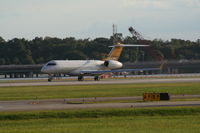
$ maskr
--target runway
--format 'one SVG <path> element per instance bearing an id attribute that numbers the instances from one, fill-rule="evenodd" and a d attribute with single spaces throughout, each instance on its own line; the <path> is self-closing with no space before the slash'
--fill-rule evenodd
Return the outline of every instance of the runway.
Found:
<path id="1" fill-rule="evenodd" d="M 45 81 L 29 82 L 20 82 L 4 83 L 0 83 L 0 87 L 18 86 L 54 86 L 77 85 L 87 85 L 104 84 L 128 84 L 145 83 L 170 83 L 183 82 L 181 83 L 190 82 L 200 82 L 200 78 L 159 78 L 161 79 L 157 78 L 153 79 L 152 78 L 148 78 L 146 79 L 104 79 L 100 81 L 87 80 L 83 81 L 70 80 L 62 81 L 55 81 L 49 82 Z"/>
<path id="2" fill-rule="evenodd" d="M 30 111 L 43 110 L 41 111 L 48 110 L 56 110 L 77 109 L 88 109 L 109 108 L 134 108 L 155 107 L 164 107 L 185 106 L 200 106 L 200 101 L 172 101 L 148 102 L 142 102 L 142 96 L 135 96 L 133 97 L 108 97 L 88 98 L 81 98 L 63 99 L 59 99 L 39 100 L 32 100 L 12 101 L 0 101 L 0 112 L 10 112 L 15 111 L 13 112 L 20 111 Z M 200 95 L 175 95 L 170 97 L 172 98 L 170 99 L 179 99 L 196 98 L 200 98 Z M 119 100 L 133 100 L 138 101 L 140 102 L 126 103 L 96 103 L 99 102 L 117 101 Z"/>

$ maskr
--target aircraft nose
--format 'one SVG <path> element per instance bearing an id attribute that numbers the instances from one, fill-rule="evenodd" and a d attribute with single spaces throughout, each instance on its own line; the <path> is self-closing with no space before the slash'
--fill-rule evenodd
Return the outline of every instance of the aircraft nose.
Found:
<path id="1" fill-rule="evenodd" d="M 46 66 L 43 66 L 41 70 L 42 73 L 46 73 L 47 71 L 46 70 Z"/>

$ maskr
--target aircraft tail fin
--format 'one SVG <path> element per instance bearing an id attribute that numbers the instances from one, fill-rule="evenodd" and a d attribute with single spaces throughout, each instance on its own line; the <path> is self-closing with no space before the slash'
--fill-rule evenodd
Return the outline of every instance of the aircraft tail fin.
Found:
<path id="1" fill-rule="evenodd" d="M 133 44 L 122 44 L 118 43 L 118 44 L 111 46 L 108 47 L 112 47 L 112 48 L 107 58 L 103 59 L 104 60 L 118 60 L 124 47 L 145 47 L 150 45 Z"/>

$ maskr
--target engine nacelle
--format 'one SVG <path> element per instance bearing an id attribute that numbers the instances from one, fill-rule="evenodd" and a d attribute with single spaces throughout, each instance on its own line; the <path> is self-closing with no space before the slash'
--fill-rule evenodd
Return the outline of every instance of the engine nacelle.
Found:
<path id="1" fill-rule="evenodd" d="M 104 62 L 104 66 L 110 69 L 117 69 L 122 67 L 123 66 L 121 62 L 113 60 L 108 60 Z"/>

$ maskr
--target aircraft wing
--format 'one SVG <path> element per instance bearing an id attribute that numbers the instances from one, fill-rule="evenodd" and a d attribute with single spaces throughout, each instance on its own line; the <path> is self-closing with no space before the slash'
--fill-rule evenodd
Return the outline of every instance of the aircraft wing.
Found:
<path id="1" fill-rule="evenodd" d="M 84 74 L 95 74 L 93 75 L 98 74 L 110 73 L 117 72 L 130 72 L 139 71 L 154 70 L 162 70 L 159 68 L 145 68 L 141 69 L 122 69 L 108 70 L 82 70 L 81 73 Z"/>

